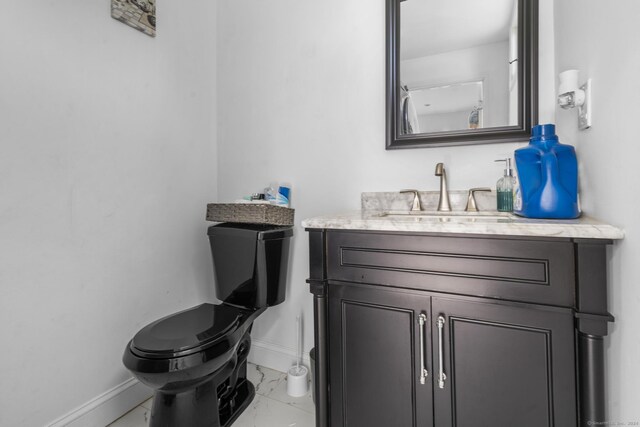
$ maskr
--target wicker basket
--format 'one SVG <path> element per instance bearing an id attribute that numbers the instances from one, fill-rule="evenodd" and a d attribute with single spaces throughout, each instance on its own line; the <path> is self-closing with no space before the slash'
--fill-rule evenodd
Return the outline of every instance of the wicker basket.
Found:
<path id="1" fill-rule="evenodd" d="M 207 205 L 206 221 L 241 223 L 268 224 L 273 225 L 290 226 L 294 224 L 294 214 L 295 210 L 290 208 L 268 204 L 248 203 L 212 203 Z"/>

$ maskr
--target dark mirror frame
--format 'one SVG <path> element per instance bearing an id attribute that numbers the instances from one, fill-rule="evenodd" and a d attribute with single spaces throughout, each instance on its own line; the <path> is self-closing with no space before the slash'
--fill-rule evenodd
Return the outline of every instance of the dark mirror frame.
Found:
<path id="1" fill-rule="evenodd" d="M 537 124 L 538 114 L 538 0 L 518 0 L 518 82 L 519 100 L 518 125 L 477 129 L 466 129 L 453 131 L 400 135 L 398 127 L 400 112 L 398 98 L 400 91 L 400 82 L 398 78 L 400 71 L 399 53 L 400 49 L 400 5 L 403 0 L 386 0 L 386 150 L 392 149 L 468 145 L 529 140 L 532 124 Z"/>

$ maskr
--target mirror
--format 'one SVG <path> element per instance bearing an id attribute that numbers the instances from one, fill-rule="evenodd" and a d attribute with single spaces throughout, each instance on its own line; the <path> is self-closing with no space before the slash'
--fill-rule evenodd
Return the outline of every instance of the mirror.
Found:
<path id="1" fill-rule="evenodd" d="M 519 141 L 529 139 L 532 124 L 537 123 L 537 56 L 538 0 L 387 0 L 387 86 L 386 101 L 387 149 Z"/>

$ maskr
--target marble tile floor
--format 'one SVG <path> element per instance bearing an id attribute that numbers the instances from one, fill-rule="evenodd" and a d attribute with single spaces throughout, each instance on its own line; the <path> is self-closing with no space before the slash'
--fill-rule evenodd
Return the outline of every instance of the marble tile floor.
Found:
<path id="1" fill-rule="evenodd" d="M 235 422 L 232 427 L 315 427 L 315 410 L 311 395 L 311 389 L 305 397 L 297 398 L 288 396 L 286 390 L 286 374 L 267 368 L 249 363 L 247 376 L 256 387 L 256 395 L 253 401 Z M 151 407 L 152 399 L 149 399 L 114 422 L 108 427 L 147 427 Z"/>

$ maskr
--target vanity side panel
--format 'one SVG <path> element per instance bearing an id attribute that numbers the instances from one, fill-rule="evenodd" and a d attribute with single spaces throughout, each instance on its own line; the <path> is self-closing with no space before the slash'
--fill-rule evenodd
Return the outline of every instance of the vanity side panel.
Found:
<path id="1" fill-rule="evenodd" d="M 328 287 L 326 279 L 326 234 L 325 230 L 308 229 L 309 237 L 309 253 L 310 277 L 307 281 L 310 287 L 310 291 L 314 296 L 314 340 L 316 359 L 314 374 L 315 383 L 316 427 L 327 427 L 331 426 L 330 415 L 330 400 L 329 377 L 330 373 L 329 358 L 329 348 L 328 325 L 329 314 L 328 309 Z"/>
<path id="2" fill-rule="evenodd" d="M 325 246 L 326 233 L 324 230 L 312 229 L 307 229 L 309 240 L 309 262 L 310 276 L 308 280 L 321 281 L 326 279 L 326 244 Z"/>
<path id="3" fill-rule="evenodd" d="M 610 241 L 575 240 L 576 271 L 577 275 L 576 307 L 578 322 L 578 329 L 584 333 L 603 336 L 608 334 L 608 322 L 614 319 L 608 312 L 607 291 L 607 264 L 606 248 Z"/>
<path id="4" fill-rule="evenodd" d="M 611 241 L 575 240 L 576 250 L 577 292 L 576 304 L 577 332 L 577 340 L 578 346 L 577 353 L 579 393 L 579 425 L 584 426 L 606 423 L 605 404 L 606 400 L 605 389 L 604 336 L 608 335 L 608 323 L 614 320 L 607 307 L 607 272 L 606 265 L 607 261 L 606 248 Z"/>

